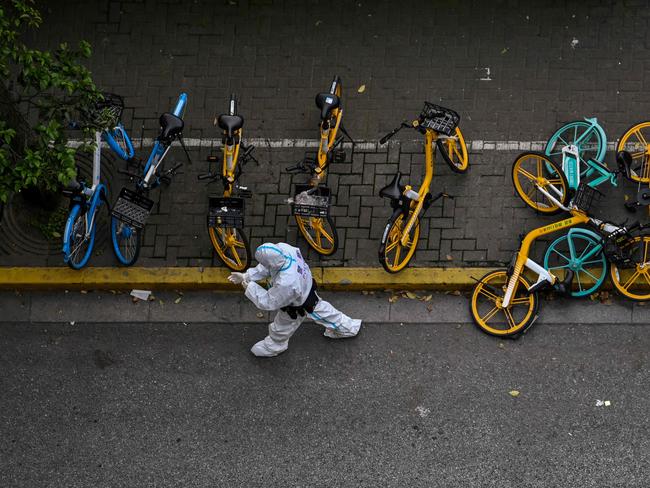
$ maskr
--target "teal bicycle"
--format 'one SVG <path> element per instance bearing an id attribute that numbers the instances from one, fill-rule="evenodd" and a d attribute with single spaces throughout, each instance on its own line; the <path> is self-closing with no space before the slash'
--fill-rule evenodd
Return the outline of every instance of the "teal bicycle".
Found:
<path id="1" fill-rule="evenodd" d="M 617 187 L 619 175 L 623 174 L 628 179 L 633 179 L 630 163 L 623 158 L 617 158 L 618 169 L 612 171 L 603 162 L 607 147 L 605 132 L 595 118 L 585 118 L 585 120 L 571 122 L 563 126 L 552 135 L 547 144 L 544 153 L 528 152 L 520 154 L 516 159 L 512 168 L 512 177 L 516 192 L 528 206 L 543 214 L 555 214 L 563 209 L 555 203 L 559 201 L 562 205 L 568 205 L 583 182 L 594 189 L 606 183 Z M 561 159 L 561 171 L 566 178 L 558 178 L 557 166 L 547 161 Z M 547 198 L 550 192 L 556 199 Z"/>

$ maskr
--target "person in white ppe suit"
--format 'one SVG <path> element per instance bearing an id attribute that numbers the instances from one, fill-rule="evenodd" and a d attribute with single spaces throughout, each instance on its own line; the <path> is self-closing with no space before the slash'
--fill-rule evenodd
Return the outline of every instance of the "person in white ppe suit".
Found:
<path id="1" fill-rule="evenodd" d="M 258 247 L 255 253 L 255 257 L 259 265 L 242 273 L 233 273 L 228 277 L 231 282 L 241 284 L 245 290 L 245 294 L 259 309 L 267 311 L 278 311 L 270 325 L 268 336 L 254 345 L 250 350 L 255 356 L 266 357 L 273 357 L 287 350 L 289 340 L 307 316 L 325 328 L 324 336 L 334 339 L 352 337 L 357 335 L 361 326 L 361 320 L 352 319 L 335 308 L 316 294 L 316 285 L 309 268 L 298 249 L 285 243 L 265 243 Z M 254 281 L 267 280 L 269 288 L 265 289 Z"/>

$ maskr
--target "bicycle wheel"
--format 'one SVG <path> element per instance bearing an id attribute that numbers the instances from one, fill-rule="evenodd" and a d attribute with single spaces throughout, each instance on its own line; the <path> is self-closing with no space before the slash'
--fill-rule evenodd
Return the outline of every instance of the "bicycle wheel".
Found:
<path id="1" fill-rule="evenodd" d="M 382 238 L 379 250 L 379 260 L 385 270 L 390 273 L 397 273 L 406 267 L 413 256 L 416 249 L 420 231 L 419 222 L 419 218 L 415 220 L 414 224 L 409 231 L 409 236 L 406 246 L 402 245 L 401 240 L 404 234 L 403 229 L 410 218 L 413 210 L 409 210 L 407 219 L 405 217 L 406 213 L 402 210 L 394 213 L 385 228 Z"/>
<path id="2" fill-rule="evenodd" d="M 629 128 L 620 139 L 617 145 L 617 152 L 624 150 L 628 151 L 632 155 L 631 177 L 634 181 L 647 183 L 650 182 L 650 121 L 636 124 Z"/>
<path id="3" fill-rule="evenodd" d="M 124 128 L 123 128 L 121 124 L 110 130 L 105 130 L 103 134 L 106 141 L 114 153 L 123 160 L 128 160 L 134 156 L 134 149 L 130 139 Z"/>
<path id="4" fill-rule="evenodd" d="M 333 220 L 328 216 L 324 218 L 320 217 L 305 217 L 297 215 L 295 217 L 299 230 L 309 245 L 317 252 L 322 255 L 328 256 L 334 254 L 338 248 L 338 235 Z"/>
<path id="5" fill-rule="evenodd" d="M 633 258 L 637 263 L 635 267 L 629 268 L 618 268 L 615 263 L 611 263 L 610 276 L 615 287 L 621 294 L 635 301 L 645 301 L 650 299 L 650 236 L 638 236 L 631 240 L 624 246 L 624 250 L 629 250 Z"/>
<path id="6" fill-rule="evenodd" d="M 241 229 L 233 227 L 220 227 L 217 226 L 209 228 L 209 233 L 212 244 L 215 250 L 224 264 L 233 271 L 241 271 L 245 270 L 250 266 L 251 258 L 251 253 L 248 241 L 245 235 Z"/>
<path id="7" fill-rule="evenodd" d="M 568 145 L 576 145 L 578 150 L 580 161 L 580 170 L 582 177 L 589 169 L 586 162 L 590 159 L 594 159 L 599 162 L 603 161 L 606 151 L 607 142 L 603 129 L 598 125 L 594 125 L 585 121 L 575 121 L 566 124 L 558 129 L 549 139 L 545 147 L 544 154 L 550 158 L 562 159 L 562 148 Z M 576 142 L 579 138 L 581 142 Z"/>
<path id="8" fill-rule="evenodd" d="M 578 228 L 569 232 L 552 242 L 547 249 L 544 259 L 544 267 L 551 272 L 561 269 L 565 270 L 569 269 L 574 271 L 573 283 L 578 285 L 577 290 L 572 290 L 571 295 L 575 297 L 583 297 L 591 294 L 598 290 L 606 278 L 608 269 L 608 262 L 602 250 L 601 237 L 591 231 Z"/>
<path id="9" fill-rule="evenodd" d="M 537 316 L 539 301 L 537 293 L 528 293 L 529 283 L 523 276 L 519 276 L 517 290 L 508 308 L 503 308 L 502 303 L 509 277 L 506 270 L 498 270 L 486 274 L 474 287 L 470 302 L 470 309 L 475 325 L 484 332 L 490 335 L 505 337 L 511 337 L 520 333 L 533 323 Z"/>
<path id="10" fill-rule="evenodd" d="M 95 228 L 93 228 L 88 236 L 86 236 L 86 220 L 87 212 L 82 212 L 80 205 L 75 205 L 72 210 L 66 223 L 64 234 L 64 243 L 67 243 L 68 252 L 65 256 L 66 263 L 73 269 L 78 270 L 84 267 L 88 262 L 91 255 L 94 244 L 95 234 Z"/>
<path id="11" fill-rule="evenodd" d="M 132 266 L 138 259 L 141 246 L 141 236 L 142 230 L 129 225 L 118 219 L 112 216 L 111 219 L 111 236 L 114 253 L 120 263 L 125 266 Z"/>
<path id="12" fill-rule="evenodd" d="M 454 172 L 461 173 L 465 173 L 468 168 L 468 153 L 465 141 L 459 126 L 455 128 L 455 138 L 450 137 L 442 140 L 440 139 L 436 140 L 436 144 L 444 160 Z"/>
<path id="13" fill-rule="evenodd" d="M 539 190 L 542 188 L 563 205 L 567 205 L 569 194 L 569 188 L 565 175 L 557 164 L 543 154 L 534 152 L 527 152 L 519 155 L 512 166 L 512 177 L 516 192 L 523 201 L 531 208 L 545 214 L 555 214 L 562 209 Z"/>

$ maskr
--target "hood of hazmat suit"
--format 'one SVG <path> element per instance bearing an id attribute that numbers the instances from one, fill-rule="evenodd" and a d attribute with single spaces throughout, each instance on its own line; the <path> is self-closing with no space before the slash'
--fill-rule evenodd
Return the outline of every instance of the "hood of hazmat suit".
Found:
<path id="1" fill-rule="evenodd" d="M 246 290 L 246 295 L 260 310 L 277 310 L 286 306 L 301 306 L 307 298 L 312 286 L 312 277 L 310 269 L 304 260 L 299 249 L 284 243 L 265 243 L 258 247 L 255 253 L 255 258 L 260 264 L 256 267 L 249 270 L 245 273 L 247 281 L 251 281 Z M 267 279 L 269 288 L 265 289 L 254 281 Z"/>

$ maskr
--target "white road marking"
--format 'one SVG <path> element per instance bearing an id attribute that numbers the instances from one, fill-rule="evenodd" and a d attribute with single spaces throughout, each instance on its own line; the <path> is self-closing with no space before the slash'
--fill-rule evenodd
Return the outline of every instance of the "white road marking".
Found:
<path id="1" fill-rule="evenodd" d="M 475 140 L 467 142 L 469 152 L 498 151 L 514 152 L 519 151 L 543 151 L 547 141 L 515 141 L 493 140 Z M 259 148 L 282 149 L 314 149 L 318 148 L 318 141 L 314 139 L 282 139 L 244 138 L 245 145 L 252 144 Z M 363 151 L 372 151 L 392 145 L 422 143 L 421 139 L 390 141 L 385 145 L 381 145 L 376 141 L 356 141 L 354 150 Z M 184 142 L 187 148 L 208 148 L 221 146 L 221 138 L 185 138 Z M 156 139 L 150 138 L 137 139 L 132 140 L 134 148 L 151 147 Z M 70 140 L 67 144 L 71 147 L 77 147 L 81 144 L 81 140 Z M 608 142 L 607 150 L 615 150 L 616 142 Z M 351 147 L 351 143 L 345 142 L 342 147 L 347 148 Z M 102 143 L 102 147 L 107 147 L 106 143 Z"/>

